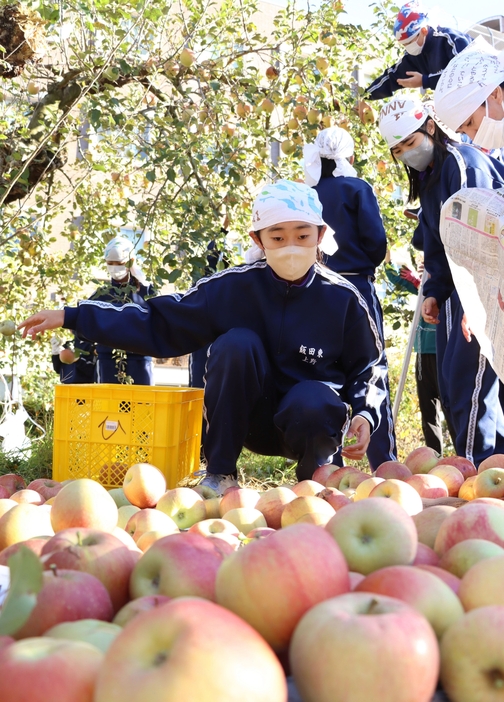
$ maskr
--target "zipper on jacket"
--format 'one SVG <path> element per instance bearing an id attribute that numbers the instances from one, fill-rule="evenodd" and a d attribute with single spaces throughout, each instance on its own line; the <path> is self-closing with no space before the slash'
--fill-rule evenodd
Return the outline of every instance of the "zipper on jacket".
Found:
<path id="1" fill-rule="evenodd" d="M 278 342 L 277 355 L 279 355 L 281 351 L 282 339 L 284 323 L 285 314 L 287 299 L 289 295 L 290 291 L 290 285 L 287 285 L 286 292 L 284 296 L 283 302 L 282 315 L 280 325 L 280 329 L 279 338 Z"/>

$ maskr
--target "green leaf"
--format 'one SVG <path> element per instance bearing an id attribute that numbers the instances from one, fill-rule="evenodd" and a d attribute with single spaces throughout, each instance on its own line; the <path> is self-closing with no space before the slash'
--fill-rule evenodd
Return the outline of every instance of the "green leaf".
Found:
<path id="1" fill-rule="evenodd" d="M 152 171 L 148 171 L 145 175 L 146 178 L 149 182 L 154 183 L 156 179 L 156 175 L 155 171 L 151 170 Z"/>
<path id="2" fill-rule="evenodd" d="M 0 613 L 0 635 L 10 636 L 16 633 L 27 621 L 37 601 L 37 595 L 43 586 L 43 569 L 39 558 L 27 547 L 21 546 L 17 552 L 7 560 L 10 571 L 10 586 L 9 591 Z"/>

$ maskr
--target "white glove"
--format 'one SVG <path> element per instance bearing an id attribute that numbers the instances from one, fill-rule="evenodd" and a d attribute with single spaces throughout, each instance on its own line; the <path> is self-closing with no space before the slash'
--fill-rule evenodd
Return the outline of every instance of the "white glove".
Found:
<path id="1" fill-rule="evenodd" d="M 55 335 L 51 337 L 50 341 L 51 347 L 51 351 L 52 355 L 58 355 L 63 348 L 61 339 L 57 336 Z"/>

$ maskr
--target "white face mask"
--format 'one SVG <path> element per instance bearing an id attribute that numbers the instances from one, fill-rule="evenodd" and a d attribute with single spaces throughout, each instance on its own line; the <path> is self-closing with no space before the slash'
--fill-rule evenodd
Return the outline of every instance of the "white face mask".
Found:
<path id="1" fill-rule="evenodd" d="M 107 264 L 107 269 L 110 276 L 113 280 L 119 281 L 125 278 L 128 274 L 128 268 L 124 265 L 111 265 Z"/>
<path id="2" fill-rule="evenodd" d="M 484 149 L 490 150 L 497 149 L 504 147 L 504 119 L 498 120 L 494 120 L 488 116 L 488 102 L 486 102 L 486 113 L 481 122 L 477 132 L 474 137 L 473 143 Z"/>
<path id="3" fill-rule="evenodd" d="M 424 172 L 434 158 L 434 144 L 428 135 L 424 134 L 424 138 L 420 145 L 403 153 L 396 158 L 411 168 L 419 172 Z"/>
<path id="4" fill-rule="evenodd" d="M 420 55 L 422 52 L 424 44 L 418 44 L 418 38 L 420 37 L 416 37 L 416 39 L 409 44 L 403 47 L 408 54 L 413 56 Z"/>
<path id="5" fill-rule="evenodd" d="M 302 246 L 286 246 L 278 249 L 265 249 L 265 254 L 267 263 L 279 277 L 285 280 L 292 281 L 302 278 L 316 261 L 317 251 L 317 246 L 310 247 Z"/>

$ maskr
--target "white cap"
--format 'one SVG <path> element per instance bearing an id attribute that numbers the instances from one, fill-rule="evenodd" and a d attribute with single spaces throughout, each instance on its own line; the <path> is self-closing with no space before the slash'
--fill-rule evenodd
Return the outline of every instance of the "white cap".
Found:
<path id="1" fill-rule="evenodd" d="M 426 106 L 419 101 L 403 96 L 397 95 L 382 107 L 379 118 L 379 128 L 390 149 L 395 146 L 420 128 L 429 116 L 429 112 Z"/>
<path id="2" fill-rule="evenodd" d="M 354 141 L 350 134 L 345 129 L 335 126 L 322 130 L 317 136 L 314 143 L 305 145 L 303 152 L 305 178 L 305 182 L 311 186 L 318 184 L 321 176 L 321 157 L 335 161 L 335 168 L 333 172 L 333 177 L 344 176 L 356 177 L 357 173 L 347 159 L 353 155 L 354 151 Z"/>
<path id="3" fill-rule="evenodd" d="M 283 222 L 300 221 L 323 226 L 322 207 L 316 191 L 305 184 L 286 180 L 280 180 L 275 183 L 263 187 L 253 204 L 252 211 L 252 225 L 254 232 Z"/>
<path id="4" fill-rule="evenodd" d="M 106 246 L 104 254 L 105 261 L 127 262 L 135 257 L 134 244 L 125 237 L 121 236 L 117 236 L 110 241 Z"/>
<path id="5" fill-rule="evenodd" d="M 435 109 L 441 120 L 454 130 L 458 129 L 485 101 L 497 86 L 504 82 L 504 50 L 497 54 L 491 45 L 486 42 L 473 42 L 463 51 L 452 59 L 441 75 L 435 91 L 434 98 Z"/>

